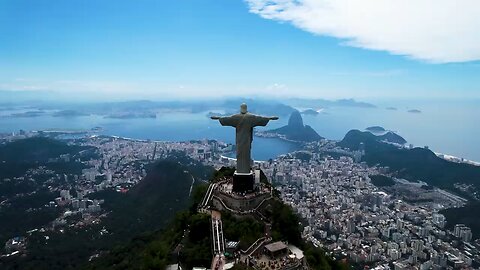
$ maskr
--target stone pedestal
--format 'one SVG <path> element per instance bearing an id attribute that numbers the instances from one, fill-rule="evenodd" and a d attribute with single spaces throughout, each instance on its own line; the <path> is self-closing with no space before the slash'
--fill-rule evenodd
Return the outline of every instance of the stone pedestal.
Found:
<path id="1" fill-rule="evenodd" d="M 255 177 L 253 172 L 247 173 L 237 173 L 236 170 L 233 176 L 233 192 L 241 193 L 245 193 L 250 192 L 254 190 L 254 187 Z"/>

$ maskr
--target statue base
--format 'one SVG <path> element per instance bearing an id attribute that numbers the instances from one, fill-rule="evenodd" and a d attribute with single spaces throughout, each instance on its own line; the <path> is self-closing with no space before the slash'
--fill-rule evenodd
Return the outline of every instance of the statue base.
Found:
<path id="1" fill-rule="evenodd" d="M 243 193 L 252 192 L 254 189 L 254 181 L 255 181 L 253 172 L 247 173 L 239 173 L 235 171 L 234 175 L 233 176 L 233 186 L 232 191 L 238 193 Z"/>

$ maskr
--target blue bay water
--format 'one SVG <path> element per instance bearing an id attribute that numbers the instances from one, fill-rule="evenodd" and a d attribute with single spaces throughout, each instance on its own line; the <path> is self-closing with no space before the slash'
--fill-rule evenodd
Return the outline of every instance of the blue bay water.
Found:
<path id="1" fill-rule="evenodd" d="M 0 132 L 8 133 L 13 132 L 17 132 L 21 129 L 26 130 L 70 129 L 75 130 L 88 130 L 95 127 L 102 127 L 100 134 L 111 135 L 136 139 L 145 139 L 169 141 L 180 141 L 206 139 L 215 139 L 230 143 L 234 143 L 235 139 L 235 130 L 231 127 L 222 127 L 218 121 L 213 121 L 205 115 L 208 113 L 202 113 L 168 112 L 170 113 L 158 114 L 156 118 L 122 119 L 112 119 L 97 115 L 73 117 L 55 117 L 47 115 L 35 117 L 0 117 Z M 252 155 L 255 160 L 267 160 L 289 152 L 295 151 L 299 146 L 293 143 L 277 139 L 254 137 Z M 268 128 L 279 127 L 280 123 L 272 123 Z"/>
<path id="2" fill-rule="evenodd" d="M 358 129 L 362 130 L 369 126 L 379 125 L 391 130 L 395 131 L 415 146 L 423 146 L 427 145 L 434 151 L 474 160 L 480 161 L 480 128 L 478 118 L 480 114 L 479 102 L 474 101 L 450 102 L 426 102 L 403 102 L 391 102 L 377 103 L 377 108 L 334 107 L 324 109 L 323 113 L 315 116 L 308 115 L 304 116 L 304 123 L 312 126 L 319 134 L 328 139 L 339 140 L 351 129 Z M 77 117 L 54 117 L 47 115 L 29 118 L 0 116 L 0 132 L 13 132 L 21 129 L 28 130 L 63 129 L 89 129 L 98 126 L 103 128 L 102 134 L 121 136 L 138 139 L 148 139 L 174 141 L 179 141 L 195 139 L 216 139 L 233 143 L 235 134 L 234 129 L 230 127 L 223 127 L 216 121 L 210 120 L 205 113 L 167 112 L 158 114 L 156 119 L 111 119 L 96 115 Z M 281 140 L 254 137 L 252 157 L 257 160 L 266 160 L 297 149 L 297 145 Z M 284 125 L 288 120 L 286 116 L 277 121 L 271 121 L 267 128 L 276 128 Z M 409 109 L 419 109 L 422 113 L 408 113 Z M 395 106 L 398 110 L 386 110 L 387 106 Z"/>

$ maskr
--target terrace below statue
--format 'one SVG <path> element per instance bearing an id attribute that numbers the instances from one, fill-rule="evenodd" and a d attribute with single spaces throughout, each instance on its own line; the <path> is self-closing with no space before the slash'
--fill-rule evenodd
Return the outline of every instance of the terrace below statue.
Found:
<path id="1" fill-rule="evenodd" d="M 238 193 L 246 193 L 253 192 L 254 188 L 255 180 L 255 176 L 253 172 L 247 173 L 239 173 L 235 171 L 235 172 L 233 176 L 233 187 L 232 191 Z"/>
<path id="2" fill-rule="evenodd" d="M 250 215 L 261 207 L 266 202 L 272 198 L 271 191 L 271 187 L 262 184 L 254 185 L 254 188 L 248 188 L 248 192 L 239 192 L 235 191 L 235 177 L 233 177 L 221 182 L 217 183 L 212 195 L 212 204 L 215 209 L 229 211 L 236 215 Z M 246 179 L 236 179 L 244 183 Z"/>

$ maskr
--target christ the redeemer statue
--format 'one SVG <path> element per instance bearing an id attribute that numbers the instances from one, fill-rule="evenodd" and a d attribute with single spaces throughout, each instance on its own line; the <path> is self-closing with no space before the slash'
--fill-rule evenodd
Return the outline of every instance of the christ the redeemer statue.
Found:
<path id="1" fill-rule="evenodd" d="M 247 110 L 247 106 L 244 102 L 240 107 L 240 112 L 241 113 L 225 117 L 213 116 L 210 119 L 219 120 L 222 126 L 231 126 L 236 128 L 236 153 L 237 163 L 236 174 L 251 174 L 251 146 L 253 138 L 253 128 L 257 126 L 266 126 L 270 120 L 277 120 L 279 117 L 268 117 L 251 114 Z"/>

